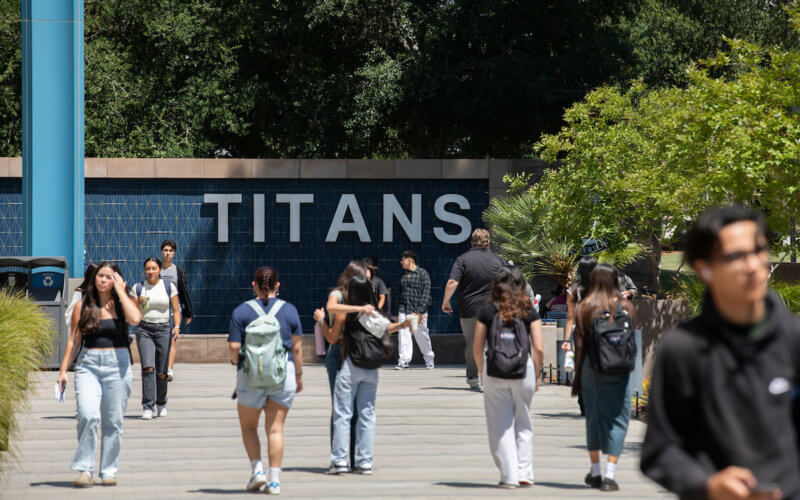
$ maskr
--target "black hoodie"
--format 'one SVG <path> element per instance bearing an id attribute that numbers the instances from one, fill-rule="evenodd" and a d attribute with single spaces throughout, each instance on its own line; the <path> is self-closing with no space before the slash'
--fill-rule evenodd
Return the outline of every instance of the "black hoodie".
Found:
<path id="1" fill-rule="evenodd" d="M 793 412 L 793 397 L 800 380 L 800 320 L 787 310 L 776 296 L 771 294 L 767 298 L 765 322 L 751 331 L 733 325 L 722 319 L 707 293 L 700 315 L 665 334 L 657 351 L 648 410 L 648 426 L 641 456 L 641 470 L 656 482 L 685 499 L 706 498 L 705 483 L 712 474 L 732 465 L 749 468 L 760 483 L 773 483 L 779 485 L 787 499 L 800 499 L 800 420 Z"/>

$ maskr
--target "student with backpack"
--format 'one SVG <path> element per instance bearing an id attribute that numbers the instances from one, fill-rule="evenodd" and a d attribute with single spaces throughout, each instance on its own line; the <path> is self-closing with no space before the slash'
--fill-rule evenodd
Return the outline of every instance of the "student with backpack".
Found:
<path id="1" fill-rule="evenodd" d="M 337 474 L 348 471 L 347 458 L 349 453 L 351 420 L 356 402 L 358 406 L 358 423 L 356 429 L 354 472 L 368 475 L 373 473 L 373 449 L 376 419 L 375 408 L 379 368 L 391 353 L 388 334 L 406 327 L 412 322 L 409 318 L 400 323 L 391 323 L 376 312 L 352 314 L 337 314 L 330 334 L 333 341 L 344 340 L 345 359 L 336 378 L 334 394 L 334 430 L 329 473 Z M 365 274 L 354 274 L 346 285 L 346 305 L 353 306 L 376 306 L 372 284 Z M 376 329 L 377 324 L 383 325 Z"/>
<path id="2" fill-rule="evenodd" d="M 135 285 L 134 292 L 142 311 L 142 319 L 136 329 L 136 338 L 142 369 L 142 420 L 150 420 L 154 417 L 165 417 L 167 413 L 167 375 L 171 338 L 180 335 L 178 326 L 171 329 L 170 315 L 174 315 L 177 320 L 175 324 L 180 325 L 181 313 L 177 289 L 168 282 L 160 278 L 162 262 L 153 256 L 144 261 L 144 269 L 146 281 Z"/>
<path id="3" fill-rule="evenodd" d="M 617 270 L 611 265 L 598 264 L 590 275 L 588 292 L 581 302 L 576 312 L 577 325 L 575 331 L 575 375 L 572 387 L 572 395 L 582 394 L 586 412 L 586 437 L 591 469 L 584 481 L 588 486 L 606 491 L 617 491 L 619 487 L 615 480 L 616 465 L 622 451 L 630 417 L 633 370 L 637 352 L 634 335 L 633 306 L 622 294 L 619 288 Z M 601 477 L 600 460 L 601 451 L 608 456 L 605 477 Z"/>
<path id="4" fill-rule="evenodd" d="M 518 268 L 503 267 L 495 276 L 490 294 L 490 303 L 484 305 L 478 310 L 472 353 L 482 379 L 485 412 L 490 449 L 494 460 L 501 474 L 499 487 L 511 489 L 521 486 L 533 486 L 533 432 L 530 415 L 530 408 L 534 392 L 538 391 L 540 380 L 538 374 L 543 362 L 543 346 L 541 321 L 525 290 L 526 279 Z"/>
<path id="5" fill-rule="evenodd" d="M 280 471 L 283 455 L 283 432 L 285 420 L 295 395 L 303 390 L 302 375 L 303 371 L 301 338 L 302 330 L 298 313 L 293 305 L 276 297 L 280 286 L 276 270 L 270 267 L 262 267 L 257 270 L 252 286 L 257 297 L 240 305 L 234 310 L 229 327 L 228 341 L 232 364 L 237 365 L 236 391 L 234 397 L 238 397 L 238 413 L 244 446 L 251 464 L 251 477 L 246 487 L 247 491 L 257 491 L 267 484 L 265 491 L 270 494 L 280 494 Z M 257 428 L 262 410 L 266 414 L 265 427 L 268 440 L 269 478 L 265 473 L 261 459 L 261 451 Z"/>

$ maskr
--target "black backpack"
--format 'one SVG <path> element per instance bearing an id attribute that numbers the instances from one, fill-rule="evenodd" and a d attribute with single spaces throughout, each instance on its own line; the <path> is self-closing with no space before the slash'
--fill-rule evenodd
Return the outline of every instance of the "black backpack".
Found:
<path id="1" fill-rule="evenodd" d="M 512 329 L 506 328 L 498 312 L 493 319 L 487 335 L 487 375 L 505 379 L 520 379 L 525 377 L 528 358 L 530 351 L 530 342 L 528 332 L 522 319 L 514 318 Z"/>
<path id="2" fill-rule="evenodd" d="M 381 367 L 384 362 L 391 354 L 391 345 L 388 334 L 384 333 L 383 337 L 379 338 L 369 332 L 356 320 L 354 321 L 348 320 L 345 326 L 345 350 L 354 365 L 361 368 L 372 369 Z"/>
<path id="3" fill-rule="evenodd" d="M 626 375 L 634 370 L 637 350 L 632 318 L 617 300 L 613 319 L 610 312 L 602 311 L 595 314 L 592 319 L 590 338 L 588 344 L 588 352 L 592 368 L 598 373 L 606 375 Z"/>

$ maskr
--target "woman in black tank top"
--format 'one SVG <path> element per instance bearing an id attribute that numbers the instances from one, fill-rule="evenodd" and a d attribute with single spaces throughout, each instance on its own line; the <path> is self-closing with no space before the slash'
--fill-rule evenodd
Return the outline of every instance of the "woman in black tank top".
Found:
<path id="1" fill-rule="evenodd" d="M 93 475 L 98 427 L 103 428 L 100 473 L 103 485 L 115 486 L 121 443 L 121 435 L 123 418 L 132 383 L 131 363 L 126 324 L 137 325 L 142 317 L 139 308 L 133 299 L 117 265 L 110 262 L 103 262 L 97 268 L 73 311 L 70 334 L 57 380 L 63 391 L 68 383 L 67 371 L 80 347 L 84 348 L 76 365 L 75 388 L 78 411 L 78 444 L 70 469 L 81 472 L 73 483 L 75 487 L 91 487 L 94 483 Z"/>

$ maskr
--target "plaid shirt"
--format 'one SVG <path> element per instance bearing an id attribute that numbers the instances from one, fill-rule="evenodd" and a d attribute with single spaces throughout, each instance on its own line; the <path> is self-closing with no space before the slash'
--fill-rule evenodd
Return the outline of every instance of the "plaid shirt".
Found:
<path id="1" fill-rule="evenodd" d="M 418 313 L 422 314 L 426 313 L 431 301 L 431 282 L 428 272 L 421 267 L 417 267 L 415 271 L 406 271 L 399 281 L 398 300 L 398 313 Z"/>

